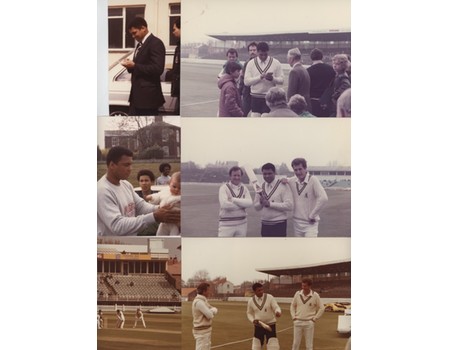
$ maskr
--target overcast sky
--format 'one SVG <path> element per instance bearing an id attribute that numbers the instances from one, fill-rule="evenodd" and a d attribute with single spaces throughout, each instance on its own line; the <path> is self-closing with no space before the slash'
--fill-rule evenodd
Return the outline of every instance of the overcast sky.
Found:
<path id="1" fill-rule="evenodd" d="M 179 261 L 181 258 L 181 250 L 177 249 L 181 244 L 181 237 L 174 237 L 170 238 L 166 237 L 143 237 L 137 236 L 139 237 L 133 236 L 135 237 L 116 237 L 110 238 L 116 241 L 120 241 L 125 244 L 136 245 L 143 245 L 147 246 L 147 242 L 149 238 L 152 239 L 158 239 L 156 240 L 162 239 L 164 242 L 164 248 L 169 249 L 169 256 L 174 257 L 176 256 Z"/>
<path id="2" fill-rule="evenodd" d="M 243 1 L 239 0 L 182 0 L 182 40 L 183 44 L 194 42 L 206 42 L 212 39 L 205 34 L 247 34 L 309 31 L 350 30 L 351 22 L 351 0 L 286 0 L 279 2 L 272 0 Z"/>
<path id="3" fill-rule="evenodd" d="M 203 166 L 209 163 L 213 163 L 217 160 L 224 161 L 233 160 L 238 161 L 240 165 L 248 164 L 254 167 L 258 167 L 267 162 L 278 164 L 285 163 L 289 166 L 292 160 L 297 157 L 302 157 L 306 159 L 309 166 L 325 166 L 334 161 L 341 166 L 351 166 L 350 138 L 351 125 L 350 119 L 332 118 L 285 118 L 281 120 L 274 118 L 226 118 L 182 118 L 182 162 L 191 161 Z"/>
<path id="4" fill-rule="evenodd" d="M 296 237 L 290 238 L 250 238 L 186 238 L 182 240 L 182 276 L 185 281 L 193 276 L 198 270 L 207 270 L 211 278 L 224 276 L 234 284 L 239 284 L 246 280 L 267 279 L 267 274 L 254 271 L 254 269 L 301 266 L 350 259 L 350 238 L 300 238 Z"/>

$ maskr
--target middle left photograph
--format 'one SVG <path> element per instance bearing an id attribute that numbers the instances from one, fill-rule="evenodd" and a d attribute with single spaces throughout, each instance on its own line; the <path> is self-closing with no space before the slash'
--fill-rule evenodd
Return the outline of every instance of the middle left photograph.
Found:
<path id="1" fill-rule="evenodd" d="M 179 116 L 157 116 L 153 117 L 98 117 L 97 174 L 97 236 L 181 236 L 180 220 L 181 184 L 180 161 L 181 129 Z"/>

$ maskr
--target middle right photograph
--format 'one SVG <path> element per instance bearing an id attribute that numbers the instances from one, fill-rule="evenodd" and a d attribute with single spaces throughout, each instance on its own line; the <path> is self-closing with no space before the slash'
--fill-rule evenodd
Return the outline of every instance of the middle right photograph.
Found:
<path id="1" fill-rule="evenodd" d="M 280 118 L 276 120 L 255 118 L 236 120 L 228 119 L 184 118 L 182 147 L 183 153 L 181 168 L 183 188 L 182 200 L 181 235 L 185 237 L 351 237 L 351 119 L 337 119 L 329 120 Z"/>

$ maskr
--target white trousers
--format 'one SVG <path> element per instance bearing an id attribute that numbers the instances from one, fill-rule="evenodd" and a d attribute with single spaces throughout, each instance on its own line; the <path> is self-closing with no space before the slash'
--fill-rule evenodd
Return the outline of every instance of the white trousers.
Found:
<path id="1" fill-rule="evenodd" d="M 144 328 L 146 328 L 146 326 L 145 321 L 143 317 L 139 318 L 135 318 L 135 322 L 133 328 L 135 328 L 136 327 L 139 320 L 141 320 Z"/>
<path id="2" fill-rule="evenodd" d="M 206 330 L 193 330 L 193 335 L 196 342 L 196 345 L 195 350 L 210 350 L 211 348 L 211 340 L 212 328 L 210 328 Z"/>
<path id="3" fill-rule="evenodd" d="M 305 339 L 306 350 L 313 350 L 313 346 L 314 328 L 315 323 L 312 321 L 298 321 L 294 321 L 293 334 L 293 341 L 292 350 L 298 350 L 300 347 L 302 336 L 303 334 Z"/>
<path id="4" fill-rule="evenodd" d="M 119 328 L 124 328 L 124 325 L 125 321 L 118 320 L 116 325 L 118 329 Z"/>
<path id="5" fill-rule="evenodd" d="M 318 221 L 312 224 L 303 220 L 301 220 L 293 218 L 293 222 L 294 234 L 297 237 L 317 237 L 318 235 Z"/>
<path id="6" fill-rule="evenodd" d="M 219 223 L 218 236 L 219 237 L 246 237 L 247 233 L 247 223 L 246 223 L 235 226 L 221 226 Z"/>

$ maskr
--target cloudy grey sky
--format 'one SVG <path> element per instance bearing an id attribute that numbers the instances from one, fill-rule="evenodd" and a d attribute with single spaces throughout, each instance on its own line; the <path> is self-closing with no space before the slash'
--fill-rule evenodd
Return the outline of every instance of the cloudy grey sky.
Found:
<path id="1" fill-rule="evenodd" d="M 182 118 L 182 162 L 193 161 L 203 166 L 209 163 L 213 163 L 217 160 L 223 161 L 232 160 L 238 161 L 240 165 L 248 164 L 254 167 L 258 167 L 267 162 L 278 164 L 285 162 L 288 166 L 295 157 L 304 157 L 310 166 L 325 166 L 332 162 L 336 162 L 335 165 L 346 166 L 351 166 L 351 154 L 350 150 L 351 142 L 351 126 L 350 119 L 334 118 L 282 118 L 283 120 L 272 118 L 224 118 Z"/>
<path id="2" fill-rule="evenodd" d="M 225 1 L 219 0 L 182 0 L 182 40 L 183 44 L 194 42 L 206 42 L 212 39 L 205 34 L 247 34 L 310 31 L 350 30 L 351 22 L 351 0 L 285 0 L 281 1 L 265 0 L 250 1 L 232 0 Z"/>
<path id="3" fill-rule="evenodd" d="M 137 236 L 131 237 L 122 237 L 116 236 L 118 237 L 110 237 L 115 241 L 120 241 L 124 244 L 137 245 L 143 245 L 147 246 L 147 242 L 149 238 L 157 240 L 162 239 L 164 242 L 164 248 L 169 249 L 169 256 L 174 257 L 176 256 L 179 261 L 181 258 L 181 250 L 177 249 L 181 244 L 181 238 L 179 237 L 135 237 Z"/>
<path id="4" fill-rule="evenodd" d="M 292 267 L 350 259 L 350 238 L 258 238 L 246 238 L 186 238 L 182 240 L 182 276 L 185 281 L 193 276 L 198 270 L 207 270 L 211 278 L 224 276 L 234 284 L 239 284 L 246 280 L 267 279 L 267 274 L 255 271 L 256 268 Z"/>

